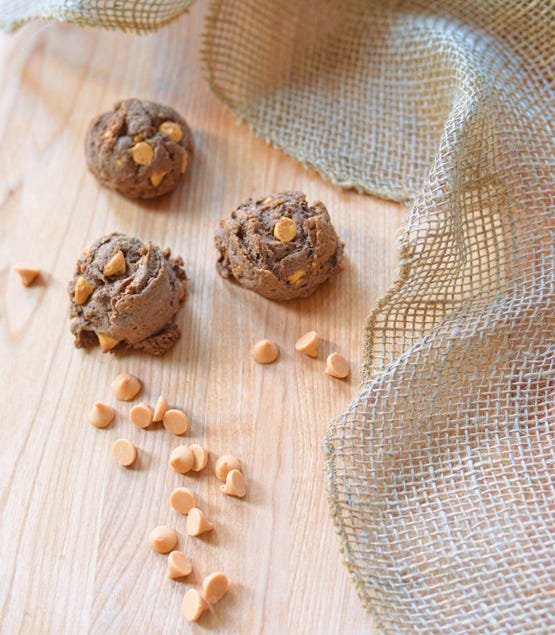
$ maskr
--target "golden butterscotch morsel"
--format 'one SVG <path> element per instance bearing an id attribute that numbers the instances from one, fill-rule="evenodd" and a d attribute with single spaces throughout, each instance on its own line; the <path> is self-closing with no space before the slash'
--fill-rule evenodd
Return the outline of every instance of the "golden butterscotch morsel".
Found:
<path id="1" fill-rule="evenodd" d="M 132 158 L 135 163 L 139 165 L 149 165 L 152 161 L 154 157 L 154 152 L 152 146 L 146 142 L 142 141 L 135 144 L 130 150 Z"/>
<path id="2" fill-rule="evenodd" d="M 192 470 L 195 460 L 194 452 L 187 446 L 179 446 L 173 450 L 168 464 L 177 472 L 181 474 L 185 474 Z"/>
<path id="3" fill-rule="evenodd" d="M 158 398 L 155 405 L 153 416 L 153 422 L 161 422 L 165 413 L 169 408 L 168 402 L 165 397 L 161 395 Z"/>
<path id="4" fill-rule="evenodd" d="M 40 269 L 32 267 L 21 265 L 14 265 L 14 269 L 19 276 L 22 284 L 27 287 L 31 285 L 35 280 L 40 273 Z"/>
<path id="5" fill-rule="evenodd" d="M 115 416 L 115 410 L 110 406 L 96 401 L 88 416 L 89 422 L 98 429 L 106 428 L 113 420 Z"/>
<path id="6" fill-rule="evenodd" d="M 336 352 L 335 352 L 327 356 L 325 373 L 333 377 L 341 379 L 345 379 L 350 373 L 350 369 L 349 365 L 347 361 L 343 356 Z"/>
<path id="7" fill-rule="evenodd" d="M 187 488 L 183 487 L 179 487 L 174 490 L 170 496 L 170 504 L 173 509 L 179 513 L 187 515 L 192 508 L 197 506 L 197 500 L 195 494 Z"/>
<path id="8" fill-rule="evenodd" d="M 309 331 L 303 335 L 296 341 L 295 348 L 296 350 L 314 358 L 318 357 L 318 337 L 316 331 Z"/>
<path id="9" fill-rule="evenodd" d="M 74 300 L 75 304 L 80 305 L 84 305 L 94 291 L 94 286 L 86 277 L 80 276 L 77 280 L 75 285 Z"/>
<path id="10" fill-rule="evenodd" d="M 136 397 L 141 388 L 141 383 L 138 378 L 126 372 L 124 372 L 116 376 L 111 383 L 111 389 L 116 399 L 123 401 L 130 401 Z"/>
<path id="11" fill-rule="evenodd" d="M 203 512 L 198 507 L 194 507 L 189 510 L 187 517 L 186 526 L 187 535 L 195 537 L 213 530 L 214 526 L 207 520 Z"/>
<path id="12" fill-rule="evenodd" d="M 291 284 L 295 285 L 299 283 L 301 280 L 306 274 L 306 270 L 297 270 L 292 274 L 288 276 L 287 277 L 287 281 Z"/>
<path id="13" fill-rule="evenodd" d="M 166 134 L 174 143 L 179 143 L 183 137 L 183 131 L 181 127 L 177 123 L 170 121 L 165 121 L 161 123 L 158 129 L 162 134 Z"/>
<path id="14" fill-rule="evenodd" d="M 279 348 L 274 342 L 268 339 L 264 339 L 255 343 L 251 350 L 251 355 L 256 362 L 262 364 L 270 364 L 277 360 L 279 353 Z"/>
<path id="15" fill-rule="evenodd" d="M 227 495 L 242 498 L 246 495 L 246 480 L 243 474 L 237 469 L 233 469 L 227 473 L 225 484 L 220 486 L 220 490 Z"/>
<path id="16" fill-rule="evenodd" d="M 129 467 L 134 463 L 137 457 L 137 451 L 135 446 L 128 439 L 119 439 L 112 445 L 112 454 L 116 462 L 123 467 Z"/>
<path id="17" fill-rule="evenodd" d="M 208 604 L 206 601 L 196 589 L 192 588 L 185 593 L 182 605 L 182 613 L 189 622 L 196 622 L 208 608 Z"/>
<path id="18" fill-rule="evenodd" d="M 112 276 L 124 274 L 126 271 L 126 264 L 125 257 L 122 251 L 118 250 L 113 255 L 104 267 L 103 272 L 105 276 Z"/>
<path id="19" fill-rule="evenodd" d="M 203 578 L 202 586 L 203 594 L 206 600 L 211 604 L 215 604 L 224 596 L 228 589 L 229 584 L 228 579 L 222 572 L 215 572 Z"/>
<path id="20" fill-rule="evenodd" d="M 289 242 L 295 238 L 297 234 L 297 226 L 294 220 L 288 217 L 284 217 L 279 219 L 274 226 L 273 233 L 274 237 L 278 240 L 282 242 Z"/>
<path id="21" fill-rule="evenodd" d="M 168 556 L 167 577 L 171 579 L 178 579 L 189 575 L 192 571 L 192 564 L 191 559 L 186 556 L 182 551 L 172 551 Z"/>
<path id="22" fill-rule="evenodd" d="M 152 411 L 149 406 L 143 403 L 139 403 L 131 408 L 129 415 L 130 421 L 136 426 L 143 429 L 148 427 L 152 423 L 153 417 Z"/>
<path id="23" fill-rule="evenodd" d="M 185 413 L 177 409 L 169 409 L 164 414 L 162 419 L 165 429 L 171 433 L 179 436 L 185 433 L 189 427 L 189 420 Z"/>
<path id="24" fill-rule="evenodd" d="M 189 449 L 193 452 L 194 460 L 193 465 L 191 469 L 196 472 L 202 471 L 206 467 L 208 460 L 209 454 L 207 450 L 201 446 L 197 444 L 191 444 Z"/>
<path id="25" fill-rule="evenodd" d="M 119 340 L 105 333 L 98 333 L 97 337 L 98 337 L 99 344 L 102 352 L 105 353 L 110 351 L 114 348 L 119 344 Z"/>
<path id="26" fill-rule="evenodd" d="M 177 543 L 178 539 L 177 532 L 169 526 L 163 525 L 164 526 L 159 526 L 152 530 L 149 537 L 149 543 L 153 549 L 159 553 L 165 554 L 173 550 Z"/>
<path id="27" fill-rule="evenodd" d="M 239 460 L 235 457 L 231 455 L 223 455 L 216 460 L 215 469 L 215 474 L 217 478 L 221 481 L 225 483 L 226 479 L 228 473 L 233 469 L 241 470 L 241 465 Z"/>
<path id="28" fill-rule="evenodd" d="M 156 188 L 161 184 L 168 172 L 164 171 L 159 171 L 161 172 L 155 172 L 149 177 L 150 183 L 151 181 L 152 186 Z"/>

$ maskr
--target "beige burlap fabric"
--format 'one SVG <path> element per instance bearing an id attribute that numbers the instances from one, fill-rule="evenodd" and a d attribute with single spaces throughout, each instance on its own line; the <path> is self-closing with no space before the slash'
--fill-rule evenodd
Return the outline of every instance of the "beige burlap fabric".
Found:
<path id="1" fill-rule="evenodd" d="M 555 2 L 547 1 L 456 0 L 371 2 L 367 0 L 216 0 L 210 4 L 202 57 L 212 90 L 257 132 L 341 186 L 350 186 L 410 204 L 409 219 L 401 237 L 401 266 L 398 281 L 370 315 L 366 327 L 364 379 L 358 395 L 348 410 L 332 424 L 324 442 L 331 510 L 349 568 L 361 598 L 383 633 L 553 633 L 555 629 L 555 183 L 554 173 L 555 61 Z"/>

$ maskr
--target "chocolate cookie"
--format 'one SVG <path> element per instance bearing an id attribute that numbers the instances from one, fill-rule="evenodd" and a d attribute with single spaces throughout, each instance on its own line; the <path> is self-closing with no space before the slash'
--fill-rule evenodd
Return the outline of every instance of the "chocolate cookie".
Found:
<path id="1" fill-rule="evenodd" d="M 270 299 L 283 300 L 305 297 L 313 293 L 316 288 L 341 268 L 344 245 L 339 240 L 324 204 L 318 201 L 309 207 L 304 193 L 288 191 L 257 199 L 249 199 L 219 223 L 215 238 L 216 246 L 220 253 L 217 264 L 218 273 L 224 278 L 233 277 L 240 284 Z"/>
<path id="2" fill-rule="evenodd" d="M 145 243 L 116 232 L 96 240 L 78 260 L 75 274 L 69 284 L 71 331 L 75 337 L 75 347 L 89 348 L 99 344 L 103 352 L 130 349 L 141 350 L 152 355 L 160 355 L 173 346 L 182 333 L 174 320 L 186 293 L 184 283 L 186 276 L 181 258 L 171 258 L 170 249 L 162 250 L 151 242 Z"/>
<path id="3" fill-rule="evenodd" d="M 193 141 L 190 129 L 184 119 L 172 108 L 154 102 L 130 99 L 116 103 L 113 111 L 106 112 L 92 121 L 86 134 L 85 151 L 88 167 L 101 184 L 129 198 L 151 198 L 163 195 L 173 190 L 186 171 L 193 154 Z"/>

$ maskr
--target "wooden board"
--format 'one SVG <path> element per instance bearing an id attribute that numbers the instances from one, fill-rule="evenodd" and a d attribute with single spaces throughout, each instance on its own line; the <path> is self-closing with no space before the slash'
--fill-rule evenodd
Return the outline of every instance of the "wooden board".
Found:
<path id="1" fill-rule="evenodd" d="M 31 24 L 15 35 L 0 37 L 1 86 L 0 91 L 0 320 L 2 421 L 0 425 L 0 629 L 1 633 L 94 633 L 173 634 L 179 632 L 324 634 L 373 632 L 372 621 L 362 608 L 342 561 L 327 505 L 321 440 L 329 422 L 356 395 L 365 315 L 393 281 L 398 257 L 394 240 L 406 213 L 398 206 L 337 189 L 249 132 L 209 91 L 200 73 L 199 48 L 204 4 L 196 4 L 191 13 L 157 34 L 142 37 L 53 24 Z M 179 317 L 185 335 L 162 360 L 139 355 L 122 358 L 74 349 L 68 327 L 66 285 L 82 247 L 113 229 L 151 239 L 183 256 L 190 279 L 188 299 Z M 346 247 L 346 269 L 309 299 L 282 304 L 273 303 L 216 276 L 213 231 L 218 219 L 248 196 L 296 188 L 325 201 Z M 185 114 L 194 132 L 197 152 L 185 182 L 172 196 L 153 203 L 137 204 L 99 187 L 86 168 L 83 153 L 84 132 L 91 117 L 130 95 L 166 102 Z M 127 419 L 130 405 L 113 401 L 109 381 L 123 369 L 138 375 L 145 383 L 141 399 L 152 404 L 160 393 L 190 414 L 192 426 L 184 442 L 204 444 L 212 452 L 208 469 L 195 477 L 178 476 L 167 466 L 169 453 L 180 441 L 162 429 L 138 430 Z M 228 595 L 195 626 L 189 626 L 180 613 L 184 590 L 215 570 L 225 571 L 232 583 Z M 165 558 L 152 552 L 146 541 L 151 528 L 164 522 L 177 527 L 181 547 L 193 558 L 194 572 L 185 584 L 164 578 Z M 216 529 L 204 539 L 185 538 L 185 521 L 170 509 L 167 496 L 177 485 L 191 486 Z M 214 457 L 231 451 L 242 459 L 250 488 L 244 502 L 222 496 L 213 473 Z M 139 447 L 139 463 L 131 470 L 120 469 L 111 458 L 111 444 L 119 437 L 128 437 Z M 282 349 L 278 364 L 257 366 L 248 355 L 252 343 L 263 336 L 274 339 Z M 96 430 L 87 423 L 87 412 L 96 399 L 116 405 L 117 417 L 110 429 Z M 353 372 L 348 382 L 324 376 L 325 356 L 336 349 L 351 361 Z M 313 360 L 294 352 L 295 338 L 312 328 L 321 334 L 320 359 Z M 41 284 L 24 289 L 11 267 L 16 263 L 32 263 L 45 271 Z"/>

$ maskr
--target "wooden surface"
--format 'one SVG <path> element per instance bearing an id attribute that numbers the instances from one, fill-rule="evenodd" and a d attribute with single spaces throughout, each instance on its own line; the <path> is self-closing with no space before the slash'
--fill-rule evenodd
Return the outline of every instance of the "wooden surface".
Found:
<path id="1" fill-rule="evenodd" d="M 277 633 L 306 634 L 372 633 L 372 620 L 362 609 L 343 563 L 327 507 L 321 440 L 331 418 L 345 407 L 357 391 L 364 316 L 394 279 L 397 262 L 395 239 L 405 213 L 400 207 L 336 189 L 254 136 L 209 91 L 201 76 L 198 54 L 204 3 L 197 3 L 191 13 L 157 34 L 141 37 L 52 24 L 32 24 L 13 36 L 1 36 L 0 139 L 0 316 L 2 420 L 0 424 L 0 629 L 2 633 L 72 634 Z M 190 279 L 188 298 L 179 318 L 184 334 L 177 346 L 161 360 L 138 355 L 122 358 L 74 349 L 68 326 L 66 286 L 82 247 L 113 229 L 151 239 L 183 256 Z M 346 246 L 346 269 L 309 299 L 277 305 L 216 276 L 213 232 L 217 219 L 248 196 L 295 188 L 324 201 Z M 168 198 L 142 206 L 101 188 L 85 168 L 83 136 L 89 120 L 120 98 L 135 96 L 166 102 L 185 114 L 194 132 L 197 151 L 184 185 Z M 179 476 L 167 467 L 169 453 L 180 441 L 162 429 L 138 430 L 127 419 L 130 405 L 113 401 L 109 381 L 123 369 L 138 375 L 145 382 L 141 400 L 153 404 L 159 392 L 190 414 L 192 426 L 184 442 L 202 442 L 212 453 L 208 469 L 196 477 Z M 226 597 L 194 627 L 180 615 L 183 592 L 214 570 L 223 570 L 233 583 Z M 164 578 L 165 558 L 152 552 L 146 541 L 151 528 L 167 522 L 180 532 L 180 547 L 192 557 L 195 571 L 185 584 Z M 191 486 L 216 529 L 204 539 L 185 538 L 185 521 L 170 509 L 167 496 L 177 485 Z M 243 460 L 249 488 L 245 501 L 224 497 L 212 472 L 215 456 L 231 451 Z M 262 336 L 274 339 L 281 346 L 281 358 L 271 367 L 258 366 L 248 357 L 251 344 Z M 111 444 L 121 436 L 137 444 L 140 458 L 135 468 L 124 471 L 111 459 Z M 116 405 L 117 418 L 107 430 L 97 430 L 87 423 L 87 413 L 95 399 Z M 353 375 L 345 382 L 324 376 L 324 358 L 335 349 L 351 360 Z M 294 353 L 295 338 L 314 327 L 323 338 L 318 361 Z M 46 272 L 40 284 L 24 289 L 11 267 L 16 263 L 34 264 Z"/>

